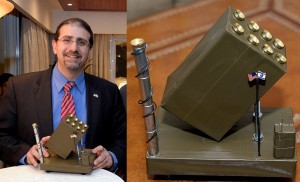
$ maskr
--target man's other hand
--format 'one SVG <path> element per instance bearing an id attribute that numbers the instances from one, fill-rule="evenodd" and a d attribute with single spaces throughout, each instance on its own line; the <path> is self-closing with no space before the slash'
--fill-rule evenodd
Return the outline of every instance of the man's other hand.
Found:
<path id="1" fill-rule="evenodd" d="M 113 165 L 113 160 L 110 154 L 103 146 L 100 145 L 98 146 L 92 150 L 93 151 L 91 152 L 96 154 L 96 159 L 94 160 L 94 164 L 93 169 L 102 168 L 110 169 Z"/>

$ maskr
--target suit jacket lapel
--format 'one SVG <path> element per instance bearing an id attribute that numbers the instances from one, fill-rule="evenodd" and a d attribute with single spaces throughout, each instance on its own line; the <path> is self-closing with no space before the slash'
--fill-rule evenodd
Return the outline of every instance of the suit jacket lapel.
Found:
<path id="1" fill-rule="evenodd" d="M 52 134 L 53 130 L 53 124 L 52 119 L 53 121 L 52 112 L 52 106 L 51 85 L 51 78 L 52 70 L 50 67 L 50 69 L 42 73 L 39 80 L 36 81 L 36 84 L 34 89 L 35 99 L 35 105 L 37 113 L 38 121 L 33 121 L 38 123 L 39 127 L 40 135 L 43 136 L 47 136 Z"/>
<path id="2" fill-rule="evenodd" d="M 93 79 L 90 75 L 86 74 L 85 75 L 86 89 L 87 99 L 87 123 L 89 127 L 89 128 L 86 135 L 86 147 L 88 148 L 92 147 L 89 145 L 93 144 L 95 139 L 91 136 L 96 136 L 95 134 L 97 126 L 96 125 L 100 123 L 96 122 L 98 121 L 101 115 L 101 102 L 102 98 L 101 97 L 101 93 L 98 88 L 98 87 L 99 86 L 94 84 L 96 83 L 91 80 Z"/>

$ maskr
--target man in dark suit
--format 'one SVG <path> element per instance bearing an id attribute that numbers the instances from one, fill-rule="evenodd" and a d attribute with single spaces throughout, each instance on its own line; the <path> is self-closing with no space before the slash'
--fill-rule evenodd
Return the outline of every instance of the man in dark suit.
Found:
<path id="1" fill-rule="evenodd" d="M 94 164 L 94 168 L 103 168 L 114 171 L 118 168 L 122 167 L 126 159 L 126 116 L 119 91 L 116 85 L 105 80 L 88 74 L 84 72 L 84 65 L 93 46 L 93 33 L 89 25 L 81 19 L 75 18 L 63 21 L 58 27 L 54 39 L 52 42 L 53 50 L 57 57 L 57 63 L 48 70 L 16 76 L 9 80 L 7 91 L 0 102 L 0 159 L 11 165 L 26 164 L 37 166 L 40 157 L 37 148 L 32 127 L 32 123 L 36 122 L 39 126 L 39 132 L 42 137 L 41 142 L 43 145 L 49 140 L 50 136 L 61 120 L 62 102 L 66 94 L 64 88 L 66 83 L 71 81 L 75 83 L 70 92 L 73 97 L 72 102 L 74 102 L 76 117 L 90 125 L 84 140 L 85 148 L 93 148 L 92 152 L 97 154 Z M 45 149 L 43 152 L 45 157 L 50 156 Z"/>

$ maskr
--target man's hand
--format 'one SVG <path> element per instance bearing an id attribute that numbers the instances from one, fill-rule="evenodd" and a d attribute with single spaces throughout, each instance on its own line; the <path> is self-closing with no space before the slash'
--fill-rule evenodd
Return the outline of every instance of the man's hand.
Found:
<path id="1" fill-rule="evenodd" d="M 26 160 L 28 161 L 24 161 L 31 165 L 35 166 L 36 167 L 38 166 L 38 162 L 40 158 L 40 155 L 38 151 L 38 146 L 36 145 L 34 145 L 28 152 L 26 156 Z M 44 147 L 44 146 L 46 143 L 50 138 L 50 136 L 45 136 L 47 137 L 43 137 L 40 142 L 42 146 L 43 156 L 45 157 L 49 157 L 49 153 L 48 152 Z"/>
<path id="2" fill-rule="evenodd" d="M 100 145 L 98 146 L 92 150 L 93 151 L 91 152 L 96 154 L 96 159 L 94 160 L 94 164 L 93 169 L 102 168 L 110 169 L 113 165 L 113 161 L 111 156 L 110 153 L 102 146 Z"/>

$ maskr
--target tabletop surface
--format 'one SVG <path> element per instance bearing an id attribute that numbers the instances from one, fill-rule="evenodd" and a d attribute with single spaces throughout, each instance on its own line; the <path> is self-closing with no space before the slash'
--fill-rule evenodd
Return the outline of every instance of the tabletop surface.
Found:
<path id="1" fill-rule="evenodd" d="M 99 169 L 93 170 L 94 171 L 90 174 L 76 174 L 66 173 L 50 172 L 46 172 L 32 166 L 22 165 L 24 166 L 19 166 L 11 167 L 0 169 L 0 181 L 11 182 L 51 182 L 80 182 L 84 181 L 95 182 L 104 181 L 119 182 L 123 182 L 123 181 L 119 176 L 115 175 L 115 174 L 103 169 Z"/>

